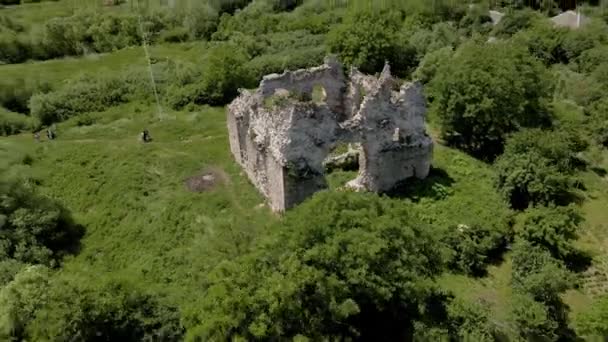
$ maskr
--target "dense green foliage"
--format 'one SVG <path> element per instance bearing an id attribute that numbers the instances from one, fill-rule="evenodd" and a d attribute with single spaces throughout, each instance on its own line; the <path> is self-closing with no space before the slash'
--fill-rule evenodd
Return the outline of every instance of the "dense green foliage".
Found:
<path id="1" fill-rule="evenodd" d="M 506 199 L 510 202 L 512 207 L 518 209 L 523 209 L 531 205 L 555 203 L 562 203 L 567 201 L 570 188 L 573 181 L 570 176 L 580 164 L 575 154 L 586 148 L 585 143 L 567 131 L 553 131 L 533 129 L 519 132 L 512 135 L 506 142 L 504 154 L 499 157 L 495 164 L 497 171 L 496 185 Z"/>
<path id="2" fill-rule="evenodd" d="M 561 300 L 560 294 L 574 286 L 574 276 L 560 262 L 552 258 L 549 252 L 538 246 L 534 246 L 524 241 L 520 241 L 514 246 L 513 257 L 512 286 L 515 293 L 513 305 L 513 312 L 519 333 L 523 338 L 535 340 L 558 340 L 558 338 L 572 338 L 571 333 L 567 325 L 567 308 Z"/>
<path id="3" fill-rule="evenodd" d="M 161 341 L 178 341 L 182 340 L 183 329 L 180 327 L 178 309 L 161 304 L 158 294 L 153 294 L 135 286 L 128 281 L 109 279 L 105 279 L 94 285 L 89 285 L 81 279 L 56 280 L 51 284 L 41 308 L 36 313 L 35 317 L 28 329 L 28 333 L 34 341 L 53 341 L 74 339 L 90 341 L 99 340 L 146 341 L 150 340 Z"/>
<path id="4" fill-rule="evenodd" d="M 425 1 L 221 0 L 199 1 L 189 7 L 179 0 L 171 11 L 159 0 L 141 8 L 143 33 L 140 29 L 134 2 L 115 1 L 115 6 L 82 8 L 86 0 L 39 3 L 0 9 L 0 63 L 47 59 L 56 60 L 0 66 L 0 133 L 14 136 L 0 138 L 1 202 L 5 211 L 0 215 L 0 339 L 14 341 L 115 340 L 127 341 L 337 339 L 368 340 L 576 340 L 574 330 L 584 339 L 606 334 L 606 299 L 591 296 L 605 288 L 604 274 L 608 155 L 608 103 L 604 98 L 608 77 L 606 22 L 599 7 L 581 8 L 593 21 L 579 30 L 557 29 L 546 18 L 566 2 L 542 1 L 457 2 L 448 0 Z M 254 88 L 263 75 L 317 65 L 332 51 L 346 64 L 374 74 L 388 61 L 397 76 L 424 82 L 430 109 L 429 131 L 435 140 L 432 173 L 424 180 L 409 180 L 384 196 L 337 191 L 355 172 L 337 170 L 326 176 L 331 188 L 282 216 L 271 214 L 229 153 L 224 109 L 206 106 L 228 104 L 242 88 Z M 183 185 L 185 178 L 211 172 L 216 183 L 205 192 L 193 192 Z M 35 141 L 28 132 L 51 124 L 59 139 Z M 507 13 L 499 25 L 492 28 L 487 5 Z M 80 247 L 80 232 L 64 207 L 50 197 L 59 199 L 87 229 Z M 136 134 L 147 127 L 155 138 L 151 144 L 137 144 Z M 157 113 L 149 70 L 154 78 L 163 113 Z M 151 71 L 141 48 L 142 32 L 149 44 Z M 593 269 L 579 276 L 591 261 Z"/>
<path id="5" fill-rule="evenodd" d="M 355 337 L 364 339 L 379 336 L 394 338 L 410 336 L 414 333 L 412 326 L 414 321 L 423 319 L 425 312 L 424 308 L 440 298 L 432 279 L 443 269 L 441 246 L 429 227 L 416 218 L 416 214 L 396 202 L 371 195 L 362 196 L 352 193 L 325 193 L 317 196 L 287 216 L 275 233 L 265 241 L 251 254 L 218 267 L 210 276 L 210 284 L 201 306 L 201 314 L 191 318 L 193 329 L 189 339 L 231 339 L 237 337 L 249 339 L 269 339 L 302 336 L 314 339 Z"/>
<path id="6" fill-rule="evenodd" d="M 574 207 L 541 207 L 528 209 L 524 214 L 522 218 L 521 227 L 516 232 L 516 237 L 529 242 L 533 245 L 541 246 L 548 250 L 556 259 L 566 260 L 575 250 L 572 243 L 578 236 L 578 226 L 582 219 Z"/>
<path id="7" fill-rule="evenodd" d="M 450 145 L 457 146 L 482 158 L 491 159 L 502 152 L 504 140 L 508 134 L 522 127 L 546 125 L 550 118 L 548 104 L 550 93 L 552 88 L 549 76 L 542 66 L 516 44 L 497 42 L 489 45 L 472 43 L 461 46 L 449 61 L 444 62 L 438 70 L 436 76 L 430 84 L 429 94 L 433 97 L 432 110 L 441 121 L 442 135 Z"/>
<path id="8" fill-rule="evenodd" d="M 19 183 L 3 181 L 0 184 L 0 241 L 0 261 L 11 259 L 24 263 L 34 263 L 54 266 L 62 256 L 77 247 L 81 232 L 72 220 L 67 210 L 57 202 L 48 198 L 36 194 Z"/>
<path id="9" fill-rule="evenodd" d="M 127 102 L 136 98 L 150 96 L 152 88 L 144 72 L 132 72 L 117 76 L 94 77 L 86 75 L 72 81 L 57 91 L 46 93 L 39 93 L 33 96 L 30 101 L 31 113 L 43 124 L 48 125 L 54 122 L 62 121 L 79 114 L 87 112 L 101 111 L 108 107 Z"/>

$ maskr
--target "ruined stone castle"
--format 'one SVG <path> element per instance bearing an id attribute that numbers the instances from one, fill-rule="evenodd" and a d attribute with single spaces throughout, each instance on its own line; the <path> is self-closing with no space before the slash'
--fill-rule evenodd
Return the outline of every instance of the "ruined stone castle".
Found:
<path id="1" fill-rule="evenodd" d="M 392 76 L 388 64 L 379 77 L 365 75 L 353 68 L 346 78 L 343 68 L 335 58 L 327 57 L 323 66 L 265 76 L 256 91 L 240 90 L 241 94 L 228 107 L 228 127 L 231 151 L 250 179 L 268 201 L 273 211 L 283 211 L 300 203 L 317 191 L 327 186 L 324 174 L 324 161 L 338 143 L 356 143 L 360 146 L 359 161 L 359 175 L 347 185 L 358 190 L 381 192 L 389 190 L 398 183 L 410 177 L 424 178 L 428 175 L 432 157 L 432 140 L 425 132 L 426 107 L 421 85 L 417 83 L 406 83 L 400 87 Z"/>

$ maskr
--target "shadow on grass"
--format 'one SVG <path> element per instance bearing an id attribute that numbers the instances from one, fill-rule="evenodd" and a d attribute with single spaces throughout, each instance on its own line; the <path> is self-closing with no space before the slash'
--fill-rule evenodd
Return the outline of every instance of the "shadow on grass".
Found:
<path id="1" fill-rule="evenodd" d="M 440 200 L 450 196 L 452 192 L 450 189 L 455 180 L 449 176 L 445 170 L 433 167 L 431 167 L 429 174 L 425 179 L 410 178 L 398 184 L 392 189 L 386 192 L 385 194 L 392 198 L 410 199 L 415 202 L 417 202 L 424 198 L 429 198 L 435 200 Z"/>
<path id="2" fill-rule="evenodd" d="M 601 177 L 605 177 L 608 173 L 608 172 L 606 169 L 599 167 L 594 166 L 589 169 L 594 172 L 596 174 Z"/>
<path id="3" fill-rule="evenodd" d="M 563 259 L 566 266 L 569 270 L 576 273 L 580 273 L 586 271 L 592 264 L 593 259 L 590 253 L 586 251 L 582 250 L 575 250 L 567 254 Z"/>

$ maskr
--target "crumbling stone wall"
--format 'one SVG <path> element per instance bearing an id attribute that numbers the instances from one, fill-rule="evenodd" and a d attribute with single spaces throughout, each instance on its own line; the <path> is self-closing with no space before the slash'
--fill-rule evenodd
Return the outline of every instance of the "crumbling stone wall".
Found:
<path id="1" fill-rule="evenodd" d="M 425 131 L 425 119 L 426 109 L 421 85 L 417 83 L 407 83 L 397 89 L 396 80 L 391 76 L 388 64 L 378 78 L 362 74 L 354 68 L 346 78 L 342 66 L 333 58 L 327 58 L 323 66 L 265 76 L 256 91 L 241 90 L 241 95 L 228 106 L 228 126 L 231 150 L 235 158 L 261 193 L 267 198 L 272 209 L 276 211 L 283 211 L 298 204 L 317 191 L 327 186 L 324 175 L 324 160 L 338 142 L 357 143 L 361 146 L 358 177 L 347 185 L 355 189 L 381 192 L 389 190 L 399 182 L 411 177 L 425 178 L 428 174 L 432 156 L 432 141 Z M 322 102 L 313 101 L 314 89 L 322 87 L 324 98 Z"/>

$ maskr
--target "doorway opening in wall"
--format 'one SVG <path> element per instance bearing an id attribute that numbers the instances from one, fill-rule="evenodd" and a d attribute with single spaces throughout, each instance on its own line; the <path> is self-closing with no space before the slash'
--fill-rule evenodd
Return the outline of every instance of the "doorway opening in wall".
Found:
<path id="1" fill-rule="evenodd" d="M 311 96 L 312 100 L 315 104 L 324 104 L 326 103 L 327 95 L 325 88 L 321 85 L 314 85 L 313 88 Z"/>
<path id="2" fill-rule="evenodd" d="M 330 189 L 334 189 L 343 187 L 350 181 L 357 177 L 359 169 L 359 162 L 360 148 L 359 144 L 343 142 L 339 142 L 329 153 L 324 162 L 325 176 Z"/>

